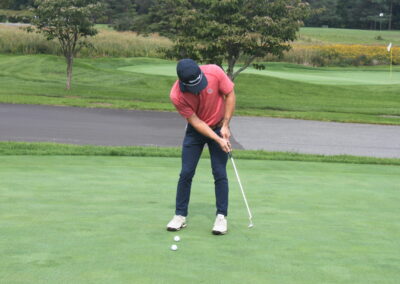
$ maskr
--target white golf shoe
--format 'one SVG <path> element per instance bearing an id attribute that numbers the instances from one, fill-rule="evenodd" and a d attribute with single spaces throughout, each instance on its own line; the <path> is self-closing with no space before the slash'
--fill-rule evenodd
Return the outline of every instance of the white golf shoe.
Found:
<path id="1" fill-rule="evenodd" d="M 171 221 L 167 224 L 167 230 L 170 231 L 178 231 L 181 229 L 186 227 L 186 217 L 178 215 L 175 215 Z"/>
<path id="2" fill-rule="evenodd" d="M 212 233 L 215 235 L 222 235 L 227 233 L 227 220 L 224 215 L 220 214 L 218 214 L 214 223 L 214 228 L 213 226 Z"/>

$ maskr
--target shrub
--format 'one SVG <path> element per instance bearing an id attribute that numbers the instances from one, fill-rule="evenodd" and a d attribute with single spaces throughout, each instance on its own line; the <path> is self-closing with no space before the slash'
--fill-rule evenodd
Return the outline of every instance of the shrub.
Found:
<path id="1" fill-rule="evenodd" d="M 308 65 L 319 66 L 333 65 L 336 66 L 346 66 L 350 65 L 359 66 L 377 65 L 390 63 L 390 55 L 387 51 L 386 46 L 353 45 L 336 44 L 330 45 L 310 45 L 294 44 L 293 49 L 285 53 L 283 59 L 276 58 L 267 58 L 266 60 L 272 60 L 289 62 Z M 393 64 L 400 64 L 400 48 L 394 46 L 393 51 Z"/>

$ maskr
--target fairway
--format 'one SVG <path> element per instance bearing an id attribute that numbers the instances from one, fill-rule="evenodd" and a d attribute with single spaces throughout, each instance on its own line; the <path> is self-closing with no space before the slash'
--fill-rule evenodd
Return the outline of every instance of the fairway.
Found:
<path id="1" fill-rule="evenodd" d="M 389 166 L 296 162 L 240 160 L 236 162 L 254 217 L 255 227 L 249 231 L 246 212 L 231 165 L 229 166 L 230 188 L 229 234 L 221 237 L 212 236 L 210 232 L 214 217 L 214 195 L 209 159 L 201 159 L 194 181 L 188 227 L 177 235 L 181 236 L 178 252 L 168 250 L 176 234 L 165 231 L 165 226 L 173 214 L 175 191 L 180 162 L 180 158 L 31 156 L 1 156 L 0 171 L 0 194 L 2 202 L 0 209 L 1 228 L 0 249 L 0 282 L 7 283 L 272 283 L 397 283 L 400 276 L 400 243 L 399 202 L 400 166 Z"/>
<path id="2" fill-rule="evenodd" d="M 385 30 L 380 31 L 378 30 L 370 30 L 350 29 L 328 28 L 302 27 L 298 33 L 299 37 L 297 41 L 299 43 L 304 43 L 308 44 L 313 43 L 355 44 L 382 45 L 386 45 L 390 42 L 396 45 L 400 45 L 400 31 L 396 30 L 389 31 Z"/>
<path id="3" fill-rule="evenodd" d="M 254 74 L 273 77 L 288 80 L 323 85 L 383 85 L 400 84 L 400 72 L 396 69 L 390 76 L 389 67 L 384 70 L 381 66 L 379 69 L 371 67 L 369 71 L 364 67 L 358 69 L 353 67 L 349 68 L 314 68 L 295 65 L 286 64 L 267 64 L 266 70 L 257 70 L 251 67 L 245 70 L 242 74 Z M 121 67 L 119 70 L 127 71 L 145 74 L 172 76 L 176 77 L 176 64 L 161 64 L 153 65 L 147 64 L 145 65 L 138 65 Z"/>
<path id="4" fill-rule="evenodd" d="M 268 63 L 264 72 L 250 69 L 235 80 L 237 99 L 236 115 L 266 116 L 329 121 L 389 124 L 400 124 L 399 76 L 400 68 L 395 66 L 392 79 L 390 80 L 388 68 L 384 66 L 352 68 L 315 68 L 283 63 Z M 45 55 L 19 56 L 9 55 L 0 55 L 0 85 L 4 84 L 8 88 L 0 88 L 0 103 L 38 104 L 86 107 L 176 111 L 169 100 L 169 90 L 176 79 L 175 66 L 176 62 L 151 58 L 79 58 L 75 59 L 73 86 L 71 90 L 65 90 L 65 61 L 60 57 Z"/>

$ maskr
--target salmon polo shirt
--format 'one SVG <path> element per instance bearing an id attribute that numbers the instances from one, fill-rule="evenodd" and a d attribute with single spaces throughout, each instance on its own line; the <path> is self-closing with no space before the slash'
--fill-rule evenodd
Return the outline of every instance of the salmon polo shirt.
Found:
<path id="1" fill-rule="evenodd" d="M 210 126 L 213 126 L 217 124 L 223 119 L 225 112 L 225 96 L 233 91 L 234 84 L 221 68 L 216 65 L 202 65 L 200 68 L 206 77 L 208 82 L 207 87 L 201 91 L 199 95 L 194 94 L 187 92 L 181 92 L 179 85 L 179 80 L 176 81 L 171 90 L 170 94 L 170 98 L 176 109 L 184 118 L 188 118 L 195 114 L 203 121 Z"/>

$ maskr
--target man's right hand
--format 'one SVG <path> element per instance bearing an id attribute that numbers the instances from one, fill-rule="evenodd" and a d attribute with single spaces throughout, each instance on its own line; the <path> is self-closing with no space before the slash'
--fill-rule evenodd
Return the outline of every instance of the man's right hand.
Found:
<path id="1" fill-rule="evenodd" d="M 188 118 L 187 119 L 188 123 L 190 123 L 197 131 L 203 135 L 212 139 L 218 143 L 221 148 L 224 152 L 229 153 L 231 150 L 231 145 L 229 139 L 224 138 L 215 133 L 206 123 L 198 118 L 196 114 L 194 114 Z"/>
<path id="2" fill-rule="evenodd" d="M 231 145 L 229 141 L 229 140 L 222 138 L 221 138 L 217 141 L 222 150 L 227 153 L 231 152 Z"/>

